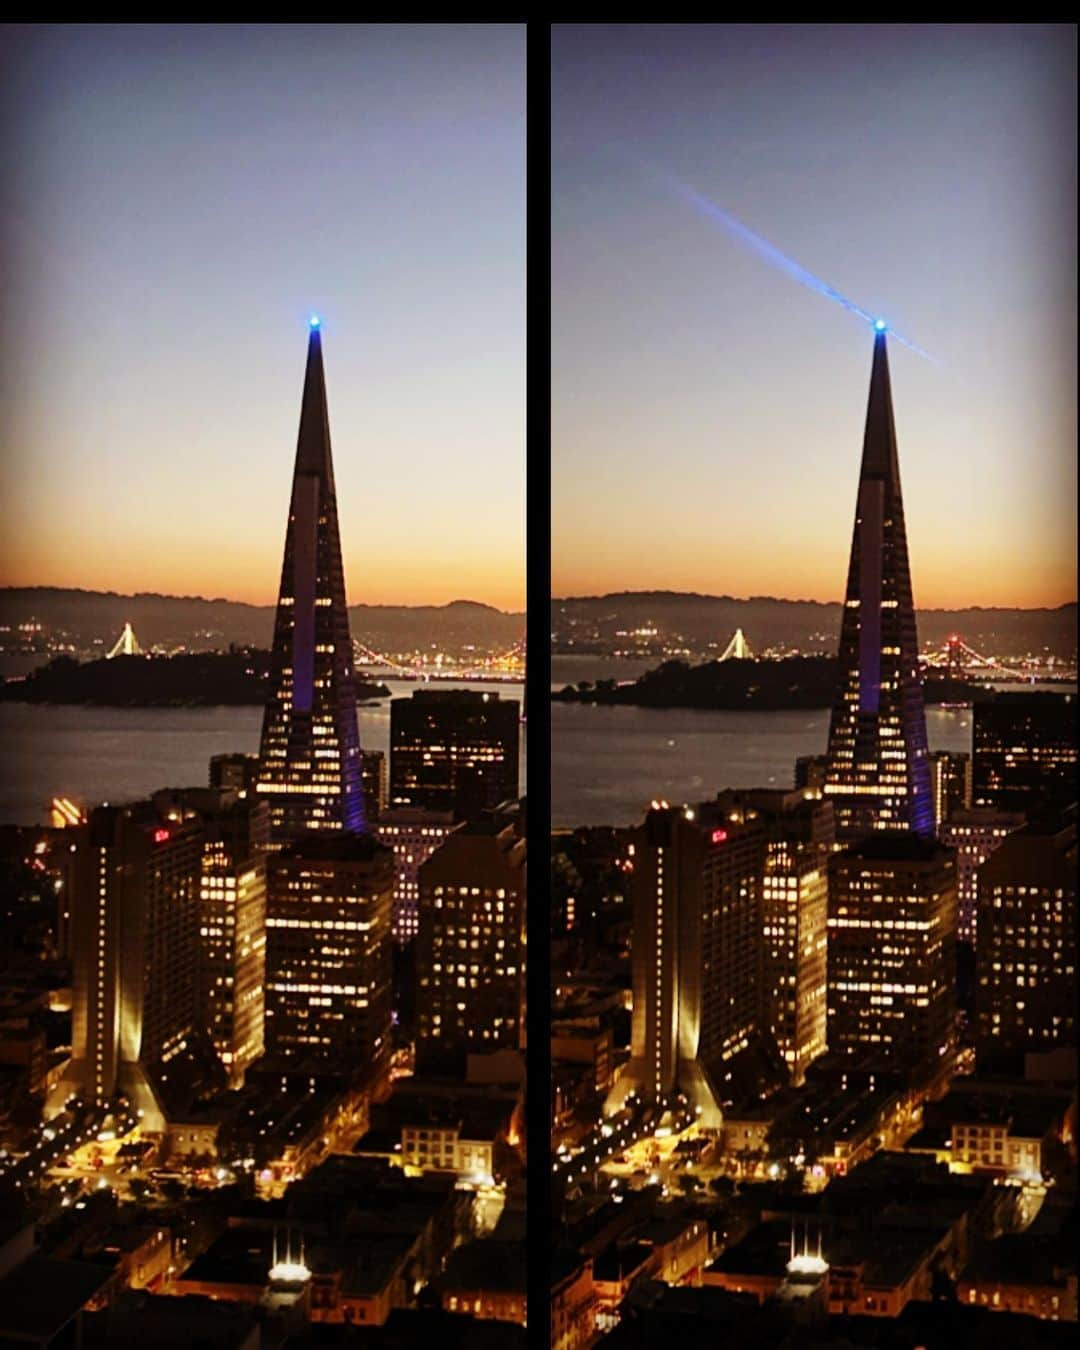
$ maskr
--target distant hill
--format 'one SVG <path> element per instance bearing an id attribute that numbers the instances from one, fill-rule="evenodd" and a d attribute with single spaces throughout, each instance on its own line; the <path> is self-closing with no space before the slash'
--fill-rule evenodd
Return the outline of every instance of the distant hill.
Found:
<path id="1" fill-rule="evenodd" d="M 274 606 L 257 606 L 219 598 L 181 597 L 144 593 L 132 595 L 58 588 L 1 588 L 0 593 L 0 624 L 15 627 L 34 618 L 50 633 L 65 633 L 76 646 L 91 648 L 95 641 L 109 648 L 129 621 L 144 648 L 159 644 L 205 650 L 235 645 L 269 647 L 272 637 Z M 350 606 L 351 635 L 376 651 L 408 651 L 433 645 L 455 652 L 467 646 L 506 650 L 524 634 L 524 616 L 463 599 L 442 606 Z"/>
<path id="2" fill-rule="evenodd" d="M 656 648 L 660 643 L 678 641 L 700 652 L 716 643 L 721 649 L 740 626 L 754 651 L 782 644 L 807 650 L 833 650 L 838 639 L 842 604 L 766 597 L 740 598 L 662 591 L 617 593 L 600 596 L 570 597 L 552 600 L 552 632 L 557 652 L 607 651 L 632 644 L 618 635 L 638 629 L 658 629 L 656 639 L 633 639 Z M 972 608 L 961 610 L 920 610 L 918 616 L 920 644 L 942 645 L 956 632 L 976 651 L 999 655 L 1039 654 L 1045 647 L 1057 658 L 1071 658 L 1077 649 L 1077 607 L 1075 602 L 1051 609 Z"/>

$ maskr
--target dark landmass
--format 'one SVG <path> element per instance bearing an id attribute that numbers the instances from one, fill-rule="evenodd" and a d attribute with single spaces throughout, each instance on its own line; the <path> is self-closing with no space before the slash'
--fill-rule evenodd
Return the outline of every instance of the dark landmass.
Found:
<path id="1" fill-rule="evenodd" d="M 695 667 L 681 661 L 668 661 L 631 682 L 618 683 L 611 679 L 567 687 L 551 696 L 560 701 L 662 708 L 688 708 L 708 710 L 756 710 L 760 711 L 831 708 L 839 675 L 839 662 L 833 657 L 795 657 L 782 660 L 709 662 Z M 927 703 L 969 703 L 979 691 L 979 686 L 947 678 L 928 678 L 924 689 Z"/>
<path id="2" fill-rule="evenodd" d="M 45 587 L 41 588 L 0 588 L 0 623 L 13 629 L 34 618 L 49 632 L 68 634 L 73 642 L 88 649 L 97 641 L 108 650 L 129 621 L 143 649 L 156 645 L 185 646 L 194 650 L 222 650 L 230 645 L 264 647 L 271 643 L 275 607 L 253 605 L 218 598 L 180 597 L 143 593 L 134 595 Z M 458 600 L 442 606 L 349 606 L 351 636 L 377 651 L 403 652 L 436 645 L 453 653 L 473 645 L 484 650 L 506 650 L 519 640 L 524 630 L 524 614 L 504 612 L 477 602 Z"/>
<path id="3" fill-rule="evenodd" d="M 839 635 L 842 604 L 766 597 L 740 598 L 672 592 L 630 592 L 551 600 L 553 650 L 559 654 L 607 654 L 617 648 L 628 650 L 636 640 L 626 636 L 641 628 L 657 628 L 657 637 L 643 643 L 656 649 L 679 642 L 703 651 L 711 642 L 723 647 L 740 626 L 755 653 L 780 645 L 808 650 L 835 651 Z M 917 618 L 920 643 L 943 646 L 951 634 L 958 633 L 971 648 L 989 655 L 1040 654 L 1046 648 L 1058 659 L 1072 658 L 1077 649 L 1077 607 L 1075 602 L 1049 609 L 972 608 L 957 610 L 919 609 Z"/>
<path id="4" fill-rule="evenodd" d="M 58 657 L 21 680 L 12 679 L 0 685 L 0 699 L 23 702 L 138 707 L 181 706 L 258 705 L 266 703 L 270 669 L 270 653 L 261 649 L 220 653 L 198 653 L 173 656 L 120 656 L 81 664 L 69 657 Z M 386 685 L 358 682 L 357 701 L 389 696 Z"/>

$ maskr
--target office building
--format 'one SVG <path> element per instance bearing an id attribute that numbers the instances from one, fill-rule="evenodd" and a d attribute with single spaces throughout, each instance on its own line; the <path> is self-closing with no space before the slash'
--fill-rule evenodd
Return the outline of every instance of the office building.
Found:
<path id="1" fill-rule="evenodd" d="M 299 431 L 271 659 L 271 691 L 265 709 L 261 740 L 258 791 L 270 804 L 273 840 L 283 843 L 307 831 L 363 830 L 364 814 L 352 644 L 349 633 L 320 334 L 317 320 L 313 320 L 310 333 Z"/>
<path id="2" fill-rule="evenodd" d="M 154 804 L 170 820 L 195 811 L 203 826 L 203 849 L 199 889 L 199 939 L 198 1000 L 200 1026 L 206 1031 L 226 1071 L 231 1088 L 240 1088 L 246 1071 L 264 1052 L 266 924 L 266 851 L 270 843 L 269 804 L 235 789 L 201 789 L 155 793 Z"/>
<path id="3" fill-rule="evenodd" d="M 451 833 L 420 869 L 420 908 L 416 955 L 417 985 L 417 1066 L 424 1070 L 462 1064 L 468 1054 L 520 1047 L 524 1028 L 526 875 L 526 845 L 510 826 L 487 820 L 469 822 Z"/>
<path id="4" fill-rule="evenodd" d="M 939 833 L 941 842 L 956 851 L 958 904 L 958 940 L 971 944 L 975 943 L 978 909 L 978 878 L 980 868 L 1008 835 L 1021 828 L 1025 822 L 1024 813 L 1003 811 L 984 806 L 953 812 L 948 821 L 941 826 Z"/>
<path id="5" fill-rule="evenodd" d="M 258 780 L 259 764 L 259 756 L 238 752 L 212 756 L 209 765 L 209 784 L 211 788 L 229 789 L 244 794 L 254 791 Z"/>
<path id="6" fill-rule="evenodd" d="M 310 833 L 268 857 L 268 894 L 266 976 L 266 1055 L 297 1064 L 318 1063 L 365 1079 L 378 1080 L 388 1066 L 391 1047 L 391 973 L 390 928 L 394 872 L 393 853 L 369 835 Z"/>
<path id="7" fill-rule="evenodd" d="M 381 842 L 393 849 L 396 874 L 394 893 L 392 927 L 394 940 L 401 946 L 417 937 L 419 920 L 419 869 L 442 844 L 451 832 L 460 827 L 451 811 L 432 811 L 421 808 L 402 807 L 385 812 L 377 822 L 376 833 Z"/>
<path id="8" fill-rule="evenodd" d="M 796 1084 L 802 1083 L 808 1066 L 826 1050 L 826 992 L 828 921 L 828 860 L 835 838 L 833 803 L 822 800 L 816 789 L 794 791 L 760 789 L 719 795 L 718 801 L 727 812 L 739 805 L 747 813 L 756 811 L 766 835 L 761 888 L 764 977 L 763 1025 L 768 1029 Z"/>
<path id="9" fill-rule="evenodd" d="M 876 334 L 854 527 L 839 646 L 840 673 L 829 729 L 825 792 L 836 807 L 837 838 L 852 841 L 874 830 L 910 830 L 928 838 L 933 832 L 926 725 L 888 366 L 885 331 Z"/>
<path id="10" fill-rule="evenodd" d="M 796 789 L 809 788 L 823 792 L 825 787 L 828 763 L 827 756 L 823 755 L 799 756 L 795 761 L 794 784 Z"/>
<path id="11" fill-rule="evenodd" d="M 703 1126 L 719 1127 L 729 1062 L 752 1044 L 763 1023 L 763 930 L 760 894 L 767 840 L 760 815 L 735 804 L 727 809 L 718 801 L 691 808 L 655 804 L 633 834 L 634 868 L 631 878 L 632 935 L 631 956 L 633 997 L 631 1059 L 611 1094 L 613 1106 L 634 1091 L 647 1100 L 663 1102 L 681 1089 L 698 1109 Z"/>
<path id="12" fill-rule="evenodd" d="M 965 752 L 935 751 L 929 757 L 930 786 L 935 833 L 939 833 L 943 824 L 950 819 L 954 812 L 969 809 L 972 804 L 972 769 L 971 756 Z"/>
<path id="13" fill-rule="evenodd" d="M 1077 836 L 1075 807 L 1062 813 L 1038 819 L 1004 839 L 979 869 L 975 999 L 976 1019 L 976 1051 L 980 1066 L 1021 1063 L 1024 1053 L 1076 1045 L 1077 873 Z"/>
<path id="14" fill-rule="evenodd" d="M 198 1022 L 199 895 L 204 835 L 201 820 L 190 810 L 172 820 L 149 801 L 122 807 L 97 807 L 84 824 L 69 831 L 75 848 L 71 907 L 73 979 L 72 1056 L 66 1083 L 91 1100 L 105 1104 L 122 1091 L 143 1114 L 145 1129 L 164 1129 L 164 1116 L 157 1090 L 159 1076 L 171 1060 L 188 1048 Z"/>
<path id="15" fill-rule="evenodd" d="M 856 1057 L 875 1056 L 928 1069 L 947 1071 L 952 1056 L 956 1005 L 956 864 L 951 849 L 913 834 L 878 832 L 831 857 L 828 934 L 828 1050 Z"/>
<path id="16" fill-rule="evenodd" d="M 386 807 L 388 790 L 388 777 L 386 757 L 382 751 L 361 750 L 361 775 L 366 817 L 369 826 L 377 820 Z"/>
<path id="17" fill-rule="evenodd" d="M 468 819 L 519 795 L 519 704 L 493 693 L 465 690 L 424 689 L 415 691 L 410 699 L 394 699 L 391 704 L 390 806 L 396 809 L 403 806 L 453 812 L 458 819 Z"/>
<path id="18" fill-rule="evenodd" d="M 976 699 L 973 710 L 973 794 L 975 804 L 1031 813 L 1043 802 L 1063 806 L 1077 799 L 1077 701 L 1074 695 L 1047 692 L 1025 693 L 987 692 Z"/>

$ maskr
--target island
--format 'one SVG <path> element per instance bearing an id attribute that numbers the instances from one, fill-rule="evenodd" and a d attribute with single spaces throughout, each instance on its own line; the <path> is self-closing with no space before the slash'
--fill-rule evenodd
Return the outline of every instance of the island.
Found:
<path id="1" fill-rule="evenodd" d="M 23 678 L 10 678 L 0 686 L 0 699 L 19 702 L 134 707 L 260 705 L 266 702 L 270 685 L 270 651 L 248 648 L 219 652 L 201 652 L 170 655 L 124 656 L 81 663 L 70 657 L 58 657 Z M 356 679 L 356 697 L 359 702 L 389 697 L 391 690 L 384 684 Z"/>
<path id="2" fill-rule="evenodd" d="M 688 708 L 706 710 L 756 710 L 765 711 L 831 708 L 839 675 L 839 662 L 832 657 L 793 657 L 776 660 L 717 660 L 698 665 L 671 659 L 631 681 L 602 680 L 571 685 L 551 695 L 556 701 L 663 708 Z M 979 685 L 928 672 L 924 687 L 926 703 L 970 703 L 981 690 Z"/>

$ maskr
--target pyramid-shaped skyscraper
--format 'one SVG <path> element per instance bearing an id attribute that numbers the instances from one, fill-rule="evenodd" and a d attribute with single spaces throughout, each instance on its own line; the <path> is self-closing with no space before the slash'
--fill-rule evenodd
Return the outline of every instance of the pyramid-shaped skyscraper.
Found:
<path id="1" fill-rule="evenodd" d="M 840 672 L 829 732 L 825 794 L 834 803 L 838 837 L 849 840 L 880 830 L 909 830 L 928 837 L 934 830 L 923 692 L 918 663 L 918 647 L 901 490 L 885 331 L 879 324 L 875 343 L 855 520 L 839 647 Z"/>
<path id="2" fill-rule="evenodd" d="M 258 791 L 270 804 L 273 839 L 280 844 L 308 831 L 362 831 L 365 827 L 353 657 L 347 611 L 319 323 L 311 320 L 301 414 L 273 644 L 270 694 L 266 705 L 261 739 Z"/>

